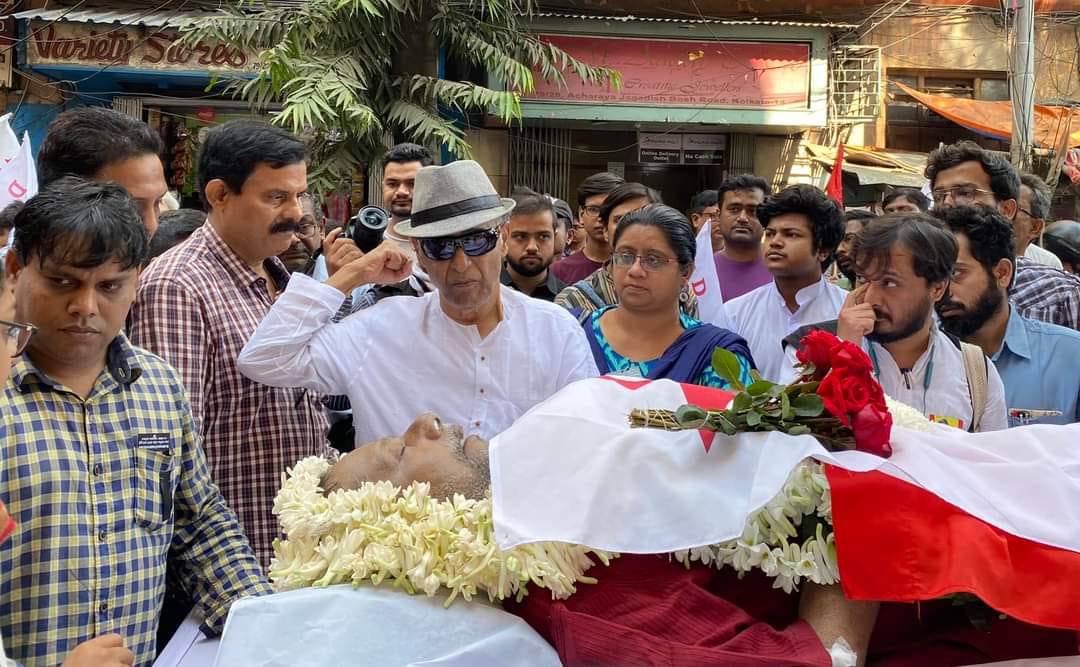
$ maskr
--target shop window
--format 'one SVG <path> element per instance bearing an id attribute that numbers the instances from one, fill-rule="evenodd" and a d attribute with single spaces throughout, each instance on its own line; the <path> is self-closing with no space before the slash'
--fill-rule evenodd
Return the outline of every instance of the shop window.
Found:
<path id="1" fill-rule="evenodd" d="M 970 139 L 989 149 L 1008 151 L 1008 143 L 980 136 L 942 117 L 919 103 L 900 89 L 897 82 L 924 93 L 968 99 L 997 101 L 1009 99 L 1007 73 L 992 72 L 976 75 L 954 72 L 897 70 L 889 69 L 887 75 L 889 82 L 886 109 L 886 147 L 928 153 L 942 143 L 949 143 L 963 139 Z"/>

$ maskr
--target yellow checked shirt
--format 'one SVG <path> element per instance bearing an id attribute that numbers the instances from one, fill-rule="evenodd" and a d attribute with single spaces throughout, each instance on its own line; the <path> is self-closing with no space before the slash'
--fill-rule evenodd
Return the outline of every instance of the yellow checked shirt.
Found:
<path id="1" fill-rule="evenodd" d="M 271 592 L 248 543 L 210 476 L 194 427 L 185 392 L 176 372 L 158 357 L 131 345 L 121 334 L 109 348 L 108 363 L 86 400 L 41 374 L 25 355 L 19 358 L 0 399 L 0 494 L 19 526 L 0 548 L 0 628 L 10 656 L 27 667 L 58 665 L 78 643 L 102 634 L 119 633 L 135 655 L 135 665 L 151 665 L 155 656 L 155 639 L 164 590 L 167 558 L 173 560 L 186 589 L 205 614 L 207 631 L 220 631 L 230 603 L 240 597 Z"/>

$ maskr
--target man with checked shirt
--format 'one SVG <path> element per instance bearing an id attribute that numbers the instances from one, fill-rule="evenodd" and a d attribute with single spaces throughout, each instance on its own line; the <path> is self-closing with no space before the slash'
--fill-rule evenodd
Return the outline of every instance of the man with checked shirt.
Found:
<path id="1" fill-rule="evenodd" d="M 210 476 L 178 372 L 158 357 L 132 345 L 121 332 L 148 249 L 148 234 L 130 197 L 118 185 L 65 177 L 50 184 L 15 217 L 17 240 L 6 262 L 16 281 L 16 318 L 37 328 L 26 352 L 16 360 L 0 397 L 0 496 L 16 520 L 16 531 L 0 548 L 0 626 L 9 654 L 25 667 L 65 665 L 150 665 L 154 659 L 167 562 L 176 567 L 187 591 L 204 614 L 206 632 L 220 632 L 231 603 L 241 597 L 272 592 L 236 519 Z"/>

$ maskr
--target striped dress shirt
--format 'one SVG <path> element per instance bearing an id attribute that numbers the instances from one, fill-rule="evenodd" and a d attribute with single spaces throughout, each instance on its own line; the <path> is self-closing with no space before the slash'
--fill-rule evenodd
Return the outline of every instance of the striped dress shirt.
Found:
<path id="1" fill-rule="evenodd" d="M 177 372 L 156 356 L 132 346 L 120 335 L 109 348 L 108 363 L 85 400 L 39 371 L 25 354 L 18 359 L 0 398 L 0 443 L 0 494 L 19 526 L 0 549 L 0 628 L 11 656 L 27 667 L 58 665 L 80 642 L 107 633 L 119 633 L 141 667 L 154 661 L 156 633 L 164 591 L 167 559 L 176 567 L 188 593 L 205 614 L 207 630 L 221 631 L 231 601 L 246 595 L 268 594 L 271 590 L 234 516 L 211 479 Z"/>
<path id="2" fill-rule="evenodd" d="M 1023 317 L 1059 325 L 1076 330 L 1080 330 L 1080 278 L 1037 262 L 1024 256 L 1016 257 L 1016 273 L 1014 283 L 1009 293 L 1010 301 Z"/>
<path id="3" fill-rule="evenodd" d="M 280 532 L 271 508 L 284 471 L 299 460 L 312 455 L 335 456 L 326 439 L 328 426 L 321 395 L 301 388 L 268 386 L 253 381 L 240 374 L 236 364 L 240 351 L 273 304 L 265 280 L 236 255 L 208 221 L 186 241 L 153 261 L 140 279 L 137 298 L 129 320 L 131 341 L 162 356 L 178 370 L 189 396 L 213 478 L 236 513 L 264 568 L 272 555 L 272 542 Z M 270 258 L 264 265 L 279 288 L 283 290 L 290 276 L 277 258 Z"/>

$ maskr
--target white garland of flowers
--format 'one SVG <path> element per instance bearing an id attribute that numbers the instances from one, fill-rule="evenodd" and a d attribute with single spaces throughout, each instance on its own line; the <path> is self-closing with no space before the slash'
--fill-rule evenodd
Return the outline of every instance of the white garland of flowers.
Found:
<path id="1" fill-rule="evenodd" d="M 528 583 L 550 590 L 553 597 L 562 600 L 574 593 L 576 583 L 595 583 L 596 579 L 583 575 L 593 564 L 590 553 L 606 565 L 616 554 L 563 543 L 546 542 L 522 545 L 503 552 L 494 540 L 490 495 L 477 501 L 457 494 L 450 501 L 430 498 L 428 484 L 414 483 L 403 489 L 386 482 L 364 483 L 359 489 L 335 491 L 324 496 L 320 484 L 331 463 L 312 456 L 297 463 L 284 478 L 273 505 L 287 539 L 275 541 L 270 576 L 279 591 L 344 583 L 380 585 L 388 579 L 411 594 L 419 590 L 432 597 L 442 588 L 450 589 L 447 606 L 459 595 L 467 600 L 483 591 L 491 601 L 525 597 Z M 774 586 L 790 593 L 804 580 L 827 585 L 839 582 L 829 486 L 820 462 L 805 460 L 794 469 L 778 495 L 748 518 L 741 537 L 719 544 L 674 552 L 677 562 L 731 567 L 741 574 L 758 568 L 774 579 Z M 935 427 L 914 408 L 886 398 L 895 425 L 927 432 Z M 820 519 L 813 535 L 800 544 L 797 540 L 801 523 L 812 515 Z"/>
<path id="2" fill-rule="evenodd" d="M 528 583 L 550 590 L 555 599 L 563 599 L 575 592 L 576 583 L 596 583 L 583 573 L 593 565 L 590 553 L 606 565 L 612 554 L 575 545 L 551 542 L 527 544 L 502 552 L 494 539 L 490 496 L 477 500 L 458 495 L 444 501 L 430 497 L 427 483 L 414 483 L 402 490 L 389 482 L 364 483 L 359 489 L 337 490 L 325 496 L 319 484 L 331 464 L 320 457 L 309 457 L 296 464 L 288 473 L 273 505 L 287 539 L 275 541 L 270 576 L 278 590 L 346 583 L 379 585 L 388 579 L 411 594 L 421 590 L 430 597 L 444 587 L 451 592 L 446 601 L 447 607 L 459 595 L 467 600 L 483 590 L 491 601 L 525 597 Z"/>

